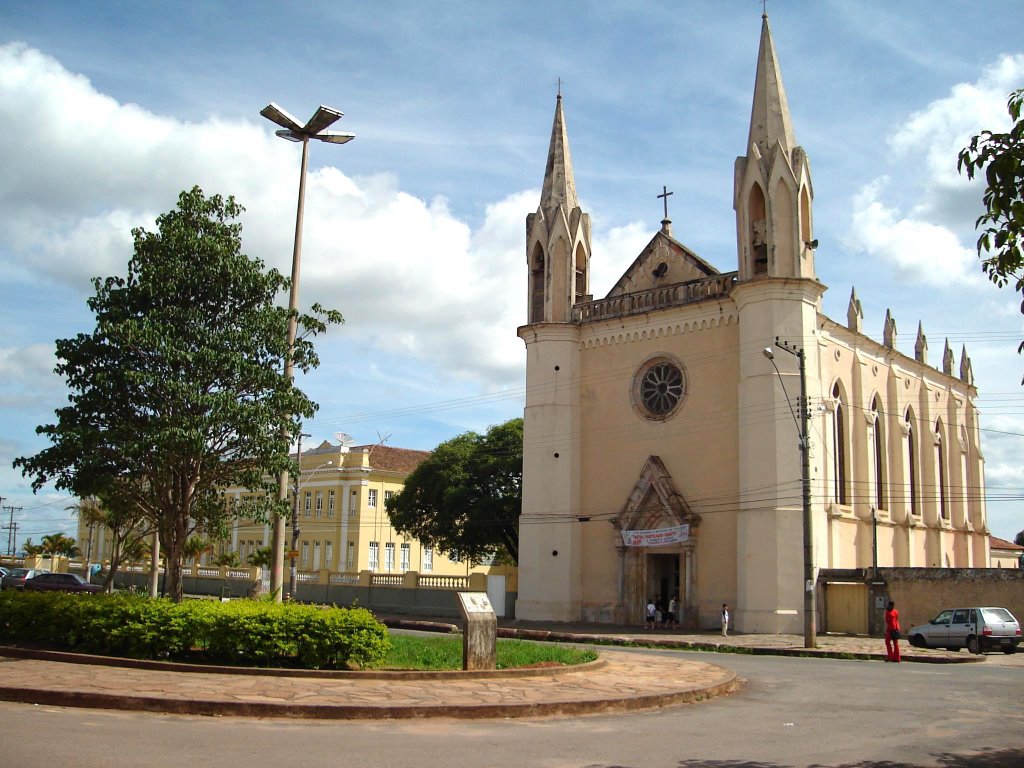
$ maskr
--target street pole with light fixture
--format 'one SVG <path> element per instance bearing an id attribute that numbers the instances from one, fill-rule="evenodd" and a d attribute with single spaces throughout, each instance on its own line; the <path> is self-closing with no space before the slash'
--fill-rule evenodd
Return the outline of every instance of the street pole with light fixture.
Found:
<path id="1" fill-rule="evenodd" d="M 296 599 L 297 585 L 297 549 L 300 530 L 298 524 L 298 508 L 302 484 L 301 473 L 301 462 L 300 469 L 295 482 L 295 497 L 292 509 L 292 534 L 291 549 L 289 553 L 290 563 L 289 594 L 292 600 Z M 310 471 L 311 479 L 320 470 L 334 465 L 333 460 L 328 460 Z"/>
<path id="2" fill-rule="evenodd" d="M 310 139 L 337 144 L 346 143 L 354 138 L 354 134 L 325 130 L 344 115 L 341 111 L 321 105 L 305 125 L 300 124 L 297 119 L 272 102 L 259 113 L 282 128 L 274 133 L 279 137 L 302 144 L 301 163 L 289 298 L 289 319 L 287 333 L 287 347 L 284 365 L 284 375 L 290 382 L 293 378 L 293 353 L 296 334 L 305 187 L 308 161 L 308 144 Z M 285 530 L 284 518 L 279 515 L 274 519 L 273 534 L 271 580 L 271 593 L 277 603 L 282 601 Z M 279 482 L 279 500 L 286 501 L 288 494 L 288 471 L 282 471 Z"/>
<path id="3" fill-rule="evenodd" d="M 800 396 L 799 400 L 800 414 L 799 420 L 788 397 L 783 377 L 775 362 L 772 347 L 766 347 L 763 351 L 764 356 L 771 362 L 781 384 L 799 433 L 800 440 L 803 522 L 804 640 L 806 648 L 816 648 L 816 592 L 815 585 L 810 476 L 810 454 L 809 405 L 806 388 L 806 361 L 804 349 L 789 344 L 776 337 L 775 342 L 777 347 L 797 357 L 799 364 Z"/>

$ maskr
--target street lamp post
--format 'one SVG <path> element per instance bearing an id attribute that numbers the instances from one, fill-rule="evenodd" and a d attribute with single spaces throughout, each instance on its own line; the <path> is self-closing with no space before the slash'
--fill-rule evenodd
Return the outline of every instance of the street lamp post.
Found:
<path id="1" fill-rule="evenodd" d="M 297 119 L 272 102 L 259 113 L 282 128 L 274 133 L 279 137 L 302 144 L 302 150 L 289 299 L 289 309 L 290 315 L 287 332 L 287 347 L 284 369 L 285 378 L 293 379 L 293 353 L 296 334 L 304 203 L 308 158 L 308 144 L 310 139 L 337 144 L 346 143 L 354 138 L 354 134 L 325 130 L 344 115 L 338 110 L 321 105 L 305 125 L 300 124 Z M 282 601 L 285 526 L 283 517 L 277 516 L 274 521 L 273 534 L 271 580 L 271 591 L 276 602 Z M 279 481 L 279 499 L 286 502 L 288 493 L 288 471 L 282 471 Z"/>
<path id="2" fill-rule="evenodd" d="M 295 483 L 295 496 L 292 508 L 292 526 L 291 549 L 289 554 L 290 562 L 289 595 L 294 601 L 297 590 L 297 547 L 300 530 L 298 524 L 298 508 L 302 483 L 301 474 L 301 464 Z M 324 468 L 333 466 L 333 461 L 329 460 L 310 471 L 311 477 Z M 301 451 L 298 458 L 301 462 Z"/>
<path id="3" fill-rule="evenodd" d="M 800 396 L 799 400 L 800 414 L 799 420 L 794 411 L 785 387 L 785 383 L 775 362 L 772 348 L 768 347 L 763 350 L 763 354 L 772 364 L 781 384 L 798 430 L 800 440 L 803 523 L 804 636 L 805 648 L 816 648 L 816 598 L 812 525 L 810 470 L 810 440 L 809 407 L 806 384 L 806 359 L 804 349 L 788 344 L 775 336 L 775 343 L 777 347 L 797 357 L 799 365 Z"/>

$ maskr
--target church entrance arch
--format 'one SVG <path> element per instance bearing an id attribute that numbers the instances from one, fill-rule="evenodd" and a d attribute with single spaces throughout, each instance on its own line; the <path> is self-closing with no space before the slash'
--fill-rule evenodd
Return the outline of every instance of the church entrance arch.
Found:
<path id="1" fill-rule="evenodd" d="M 691 511 L 660 458 L 652 455 L 647 459 L 634 488 L 621 511 L 613 522 L 621 537 L 617 547 L 620 565 L 618 612 L 629 623 L 643 624 L 645 607 L 649 599 L 667 609 L 671 598 L 677 597 L 679 622 L 685 627 L 697 628 L 696 586 L 695 581 L 696 530 L 701 518 Z"/>

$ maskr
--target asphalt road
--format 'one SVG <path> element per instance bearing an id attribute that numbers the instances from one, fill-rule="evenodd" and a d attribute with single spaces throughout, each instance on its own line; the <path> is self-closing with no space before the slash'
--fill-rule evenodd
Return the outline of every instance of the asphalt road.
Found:
<path id="1" fill-rule="evenodd" d="M 903 766 L 1008 766 L 1024 766 L 1024 667 L 996 663 L 940 665 L 678 653 L 736 670 L 748 682 L 741 693 L 684 707 L 624 715 L 567 718 L 458 721 L 319 722 L 166 716 L 0 703 L 0 768 L 145 766 L 182 768 L 186 766 L 358 766 L 362 768 L 444 768 L 526 766 L 533 768 L 775 768 L 805 766 L 896 768 Z"/>

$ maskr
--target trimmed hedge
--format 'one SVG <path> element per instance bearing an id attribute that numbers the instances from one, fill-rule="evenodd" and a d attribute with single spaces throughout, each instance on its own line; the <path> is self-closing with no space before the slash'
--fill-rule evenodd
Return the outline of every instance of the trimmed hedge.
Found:
<path id="1" fill-rule="evenodd" d="M 366 667 L 381 663 L 391 646 L 386 628 L 365 608 L 325 608 L 296 604 L 281 605 L 265 601 L 187 601 L 178 603 L 131 594 L 85 595 L 4 590 L 0 595 L 0 642 L 25 644 L 104 655 L 255 666 L 293 666 L 316 668 Z"/>

